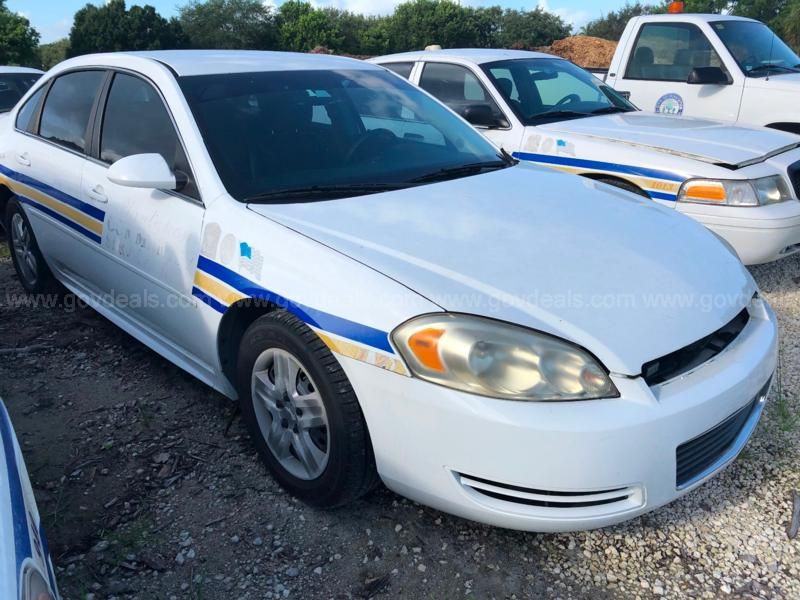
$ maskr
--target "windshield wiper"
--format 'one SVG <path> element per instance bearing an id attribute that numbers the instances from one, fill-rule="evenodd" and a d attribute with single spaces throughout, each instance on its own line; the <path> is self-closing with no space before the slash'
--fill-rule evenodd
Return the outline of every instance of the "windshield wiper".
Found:
<path id="1" fill-rule="evenodd" d="M 244 199 L 244 203 L 267 203 L 293 199 L 327 199 L 352 197 L 402 189 L 409 187 L 407 184 L 371 183 L 369 184 L 351 184 L 321 185 L 293 188 L 286 188 L 257 194 Z"/>
<path id="2" fill-rule="evenodd" d="M 800 72 L 800 68 L 799 70 L 798 67 L 791 67 L 783 65 L 759 65 L 752 68 L 747 71 L 748 75 L 758 72 L 767 71 L 780 70 L 791 73 Z"/>
<path id="3" fill-rule="evenodd" d="M 596 115 L 611 114 L 622 113 L 635 112 L 635 110 L 631 108 L 627 108 L 614 106 L 610 106 L 591 111 L 591 115 Z"/>
<path id="4" fill-rule="evenodd" d="M 502 160 L 473 163 L 440 169 L 434 172 L 412 179 L 409 183 L 427 183 L 441 181 L 458 178 L 464 176 L 474 175 L 486 171 L 503 169 L 513 165 L 506 159 Z"/>
<path id="5" fill-rule="evenodd" d="M 590 116 L 590 113 L 566 110 L 554 110 L 529 116 L 527 120 L 536 121 L 551 118 L 577 118 Z"/>

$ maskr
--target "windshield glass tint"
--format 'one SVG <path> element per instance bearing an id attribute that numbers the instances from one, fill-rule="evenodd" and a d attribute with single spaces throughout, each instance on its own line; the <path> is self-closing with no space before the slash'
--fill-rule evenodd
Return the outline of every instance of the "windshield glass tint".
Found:
<path id="1" fill-rule="evenodd" d="M 22 97 L 42 75 L 34 73 L 30 74 L 4 74 L 0 75 L 0 113 L 7 112 L 13 108 Z"/>
<path id="2" fill-rule="evenodd" d="M 636 110 L 633 106 L 589 73 L 567 61 L 555 59 L 520 59 L 491 63 L 483 67 L 513 110 L 525 125 L 532 125 L 548 121 L 585 116 L 595 113 L 610 112 L 617 108 L 623 111 Z"/>
<path id="3" fill-rule="evenodd" d="M 212 159 L 227 190 L 236 199 L 245 200 L 289 190 L 353 186 L 372 187 L 402 186 L 441 170 L 498 161 L 497 150 L 478 133 L 454 116 L 444 107 L 410 84 L 390 73 L 376 69 L 355 69 L 342 71 L 287 71 L 183 77 L 180 83 L 200 129 Z"/>
<path id="4" fill-rule="evenodd" d="M 772 74 L 794 70 L 800 70 L 800 57 L 766 26 L 762 23 L 746 21 L 719 21 L 711 24 L 715 31 L 737 62 L 740 67 L 748 76 L 763 77 Z"/>

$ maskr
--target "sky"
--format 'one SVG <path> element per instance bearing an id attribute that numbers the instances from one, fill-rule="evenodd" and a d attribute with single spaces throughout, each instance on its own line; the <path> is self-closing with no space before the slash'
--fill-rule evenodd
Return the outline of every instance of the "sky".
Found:
<path id="1" fill-rule="evenodd" d="M 39 32 L 43 43 L 48 43 L 67 36 L 71 27 L 73 14 L 86 4 L 88 0 L 6 0 L 8 8 L 27 17 Z M 617 9 L 625 4 L 625 0 L 607 0 L 603 2 L 583 0 L 462 0 L 466 5 L 500 5 L 508 8 L 529 9 L 539 6 L 562 17 L 577 28 L 608 11 Z M 313 4 L 321 6 L 334 6 L 368 14 L 385 14 L 390 12 L 400 0 L 311 0 Z M 142 4 L 152 4 L 163 16 L 168 17 L 177 15 L 176 6 L 186 4 L 189 0 L 128 0 L 127 5 Z M 102 4 L 102 0 L 94 0 L 93 4 Z M 265 0 L 271 4 L 275 2 Z"/>

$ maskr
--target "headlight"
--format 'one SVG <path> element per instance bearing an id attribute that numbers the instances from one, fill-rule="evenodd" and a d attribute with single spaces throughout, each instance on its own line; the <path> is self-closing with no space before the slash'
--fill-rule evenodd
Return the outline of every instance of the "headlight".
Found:
<path id="1" fill-rule="evenodd" d="M 401 326 L 392 335 L 393 341 L 413 373 L 421 379 L 466 392 L 508 400 L 541 401 L 587 400 L 620 396 L 606 370 L 587 352 L 568 342 L 546 334 L 490 319 L 463 315 L 437 314 L 416 318 Z"/>
<path id="2" fill-rule="evenodd" d="M 681 188 L 678 197 L 679 201 L 696 203 L 729 205 L 734 206 L 755 206 L 772 204 L 792 199 L 791 191 L 782 176 L 772 176 L 754 180 L 733 181 L 725 180 L 703 180 L 699 179 L 687 181 Z"/>

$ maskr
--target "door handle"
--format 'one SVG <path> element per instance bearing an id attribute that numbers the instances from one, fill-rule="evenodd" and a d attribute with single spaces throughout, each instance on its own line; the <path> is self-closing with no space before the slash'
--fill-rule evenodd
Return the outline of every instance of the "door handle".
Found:
<path id="1" fill-rule="evenodd" d="M 107 203 L 108 199 L 105 193 L 102 185 L 98 184 L 89 190 L 88 194 L 91 199 L 99 203 Z"/>
<path id="2" fill-rule="evenodd" d="M 16 159 L 19 164 L 26 166 L 31 166 L 31 161 L 29 156 L 27 152 L 23 153 L 19 153 L 16 155 Z"/>

